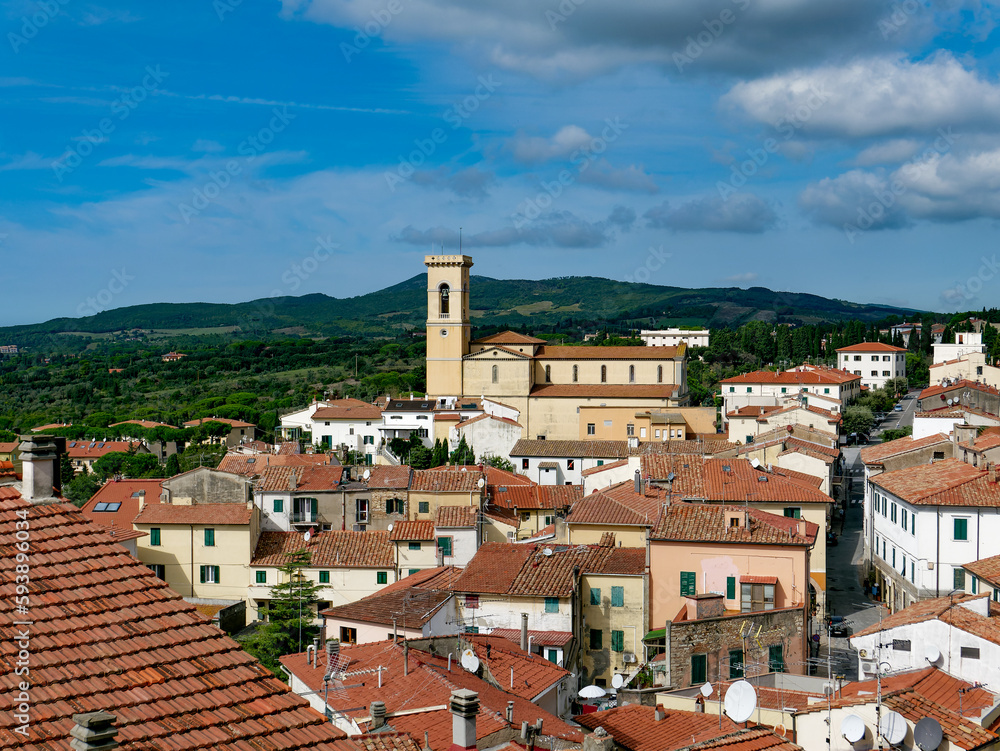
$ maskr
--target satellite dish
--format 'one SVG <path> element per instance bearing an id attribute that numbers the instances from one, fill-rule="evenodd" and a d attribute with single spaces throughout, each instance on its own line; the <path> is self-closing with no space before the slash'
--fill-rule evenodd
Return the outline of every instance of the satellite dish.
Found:
<path id="1" fill-rule="evenodd" d="M 368 469 L 366 469 L 363 474 L 363 477 L 365 481 L 369 480 L 371 476 L 371 471 Z"/>
<path id="2" fill-rule="evenodd" d="M 542 550 L 543 555 L 547 557 L 552 556 L 553 552 L 551 548 L 546 547 Z"/>
<path id="3" fill-rule="evenodd" d="M 734 722 L 741 723 L 748 720 L 756 707 L 757 701 L 756 692 L 751 684 L 744 680 L 739 680 L 731 685 L 726 692 L 724 699 L 724 707 L 726 715 Z"/>
<path id="4" fill-rule="evenodd" d="M 394 525 L 390 523 L 387 527 L 387 531 L 391 532 L 393 529 L 393 527 Z"/>
<path id="5" fill-rule="evenodd" d="M 477 481 L 477 486 L 481 489 L 485 486 L 486 482 L 484 477 L 483 479 L 482 477 Z"/>
<path id="6" fill-rule="evenodd" d="M 307 530 L 304 534 L 304 540 L 307 544 L 310 541 L 311 537 L 311 530 Z"/>
<path id="7" fill-rule="evenodd" d="M 713 692 L 713 688 L 710 682 L 707 682 L 700 687 L 700 692 L 702 696 L 706 698 L 710 696 Z"/>
<path id="8" fill-rule="evenodd" d="M 756 458 L 752 458 L 750 462 L 751 466 L 755 469 L 759 468 L 760 464 L 760 461 Z"/>
<path id="9" fill-rule="evenodd" d="M 625 677 L 620 674 L 615 674 L 612 679 L 612 687 L 616 689 L 620 689 L 625 683 Z"/>
<path id="10" fill-rule="evenodd" d="M 937 646 L 931 644 L 927 646 L 925 653 L 925 659 L 932 664 L 936 663 L 941 657 L 941 653 Z"/>
<path id="11" fill-rule="evenodd" d="M 866 728 L 863 720 L 855 714 L 849 714 L 842 720 L 840 728 L 842 736 L 852 744 L 859 742 L 866 735 Z"/>
<path id="12" fill-rule="evenodd" d="M 466 649 L 461 656 L 461 664 L 463 668 L 472 673 L 474 673 L 480 668 L 480 661 L 472 649 Z"/>
<path id="13" fill-rule="evenodd" d="M 925 717 L 916 724 L 913 732 L 915 744 L 923 751 L 934 751 L 941 744 L 943 737 L 943 732 L 940 724 L 936 719 L 929 717 Z"/>
<path id="14" fill-rule="evenodd" d="M 899 745 L 904 740 L 907 730 L 906 720 L 897 712 L 890 710 L 883 714 L 879 727 L 880 733 L 891 745 Z"/>

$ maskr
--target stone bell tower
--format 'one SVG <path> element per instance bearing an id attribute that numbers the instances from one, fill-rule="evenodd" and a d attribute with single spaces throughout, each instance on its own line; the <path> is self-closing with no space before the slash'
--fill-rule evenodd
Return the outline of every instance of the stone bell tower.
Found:
<path id="1" fill-rule="evenodd" d="M 473 264 L 471 257 L 463 255 L 430 255 L 425 257 L 425 264 L 428 269 L 428 297 L 426 331 L 426 355 L 427 393 L 429 397 L 452 396 L 463 397 L 463 357 L 470 352 L 471 330 L 469 302 L 470 269 Z"/>

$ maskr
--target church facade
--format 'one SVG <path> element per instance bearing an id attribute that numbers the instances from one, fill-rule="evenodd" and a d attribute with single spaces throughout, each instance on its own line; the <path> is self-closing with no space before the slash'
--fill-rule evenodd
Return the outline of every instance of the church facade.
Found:
<path id="1" fill-rule="evenodd" d="M 686 377 L 686 346 L 556 346 L 536 338 L 508 331 L 473 340 L 470 311 L 470 271 L 473 259 L 465 255 L 433 255 L 424 257 L 428 271 L 427 358 L 427 397 L 486 397 L 518 409 L 525 437 L 555 440 L 577 440 L 581 434 L 579 408 L 602 406 L 656 410 L 689 405 Z"/>

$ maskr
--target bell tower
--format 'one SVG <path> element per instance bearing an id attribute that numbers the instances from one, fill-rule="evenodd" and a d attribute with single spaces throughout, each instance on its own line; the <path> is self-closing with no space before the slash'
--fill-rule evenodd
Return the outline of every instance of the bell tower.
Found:
<path id="1" fill-rule="evenodd" d="M 425 264 L 428 269 L 428 297 L 426 331 L 426 367 L 427 393 L 429 397 L 452 396 L 463 397 L 463 357 L 470 352 L 471 330 L 469 306 L 470 269 L 473 264 L 471 257 L 463 255 L 425 255 Z"/>

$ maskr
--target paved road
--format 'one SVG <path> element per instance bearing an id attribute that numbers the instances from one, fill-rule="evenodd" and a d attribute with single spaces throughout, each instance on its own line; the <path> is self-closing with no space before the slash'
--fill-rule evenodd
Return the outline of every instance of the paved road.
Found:
<path id="1" fill-rule="evenodd" d="M 916 397 L 920 394 L 920 389 L 916 389 L 910 391 L 904 399 L 900 402 L 905 409 L 901 412 L 890 411 L 880 427 L 883 430 L 900 428 L 912 426 L 915 413 L 917 409 L 918 401 Z"/>

